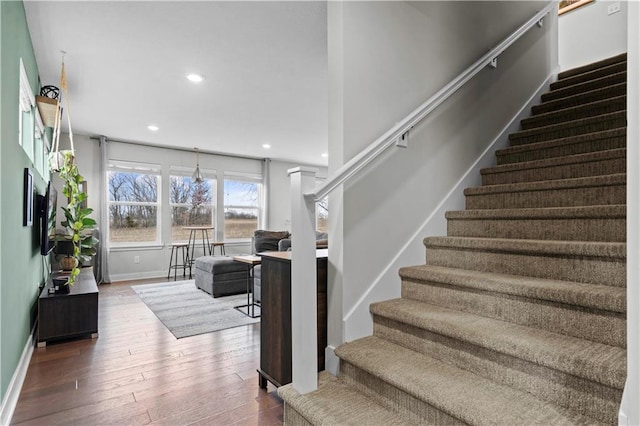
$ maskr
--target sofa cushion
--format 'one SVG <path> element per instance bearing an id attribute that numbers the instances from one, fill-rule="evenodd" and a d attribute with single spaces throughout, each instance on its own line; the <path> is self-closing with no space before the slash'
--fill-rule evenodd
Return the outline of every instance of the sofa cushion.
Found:
<path id="1" fill-rule="evenodd" d="M 287 231 L 276 231 L 256 230 L 254 234 L 254 247 L 255 253 L 258 253 L 268 251 L 278 251 L 278 243 L 281 239 L 290 237 L 290 233 Z"/>

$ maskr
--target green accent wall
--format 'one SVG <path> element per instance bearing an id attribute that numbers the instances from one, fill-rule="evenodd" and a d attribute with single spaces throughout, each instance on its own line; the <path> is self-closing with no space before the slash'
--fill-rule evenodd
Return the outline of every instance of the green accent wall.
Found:
<path id="1" fill-rule="evenodd" d="M 40 84 L 36 62 L 22 1 L 0 1 L 0 175 L 0 335 L 1 399 L 5 398 L 7 390 L 35 322 L 38 292 L 48 268 L 39 251 L 38 235 L 39 227 L 34 215 L 34 227 L 23 227 L 23 175 L 25 166 L 33 171 L 35 192 L 43 195 L 46 183 L 24 151 L 18 143 L 19 131 L 18 127 L 20 58 L 22 58 L 34 94 L 38 93 Z"/>

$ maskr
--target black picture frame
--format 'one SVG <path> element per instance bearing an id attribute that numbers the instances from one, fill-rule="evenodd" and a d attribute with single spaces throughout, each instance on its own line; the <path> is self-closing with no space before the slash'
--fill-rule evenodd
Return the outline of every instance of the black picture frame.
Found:
<path id="1" fill-rule="evenodd" d="M 34 208 L 33 202 L 34 198 L 33 181 L 33 174 L 29 168 L 24 168 L 24 183 L 23 206 L 23 226 L 33 226 Z"/>

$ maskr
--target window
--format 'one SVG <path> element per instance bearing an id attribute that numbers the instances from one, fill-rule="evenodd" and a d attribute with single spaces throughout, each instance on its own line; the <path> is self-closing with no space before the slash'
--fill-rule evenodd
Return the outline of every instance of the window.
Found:
<path id="1" fill-rule="evenodd" d="M 34 162 L 34 119 L 35 115 L 34 110 L 35 104 L 35 100 L 22 59 L 20 57 L 19 84 L 19 121 L 18 125 L 19 129 L 19 143 L 22 147 L 30 160 Z"/>
<path id="2" fill-rule="evenodd" d="M 316 230 L 324 233 L 328 232 L 328 196 L 326 196 L 321 200 L 317 201 L 316 206 Z M 316 187 L 324 183 L 325 179 L 323 178 L 317 178 L 315 184 L 316 182 Z"/>
<path id="3" fill-rule="evenodd" d="M 140 244 L 159 243 L 159 216 L 160 198 L 159 194 L 160 182 L 160 166 L 147 164 L 118 162 L 109 163 L 108 178 L 109 232 L 109 241 L 113 244 Z"/>
<path id="4" fill-rule="evenodd" d="M 316 203 L 316 230 L 320 232 L 324 232 L 324 233 L 328 232 L 328 197 L 326 197 Z"/>
<path id="5" fill-rule="evenodd" d="M 224 208 L 225 226 L 224 239 L 242 239 L 251 238 L 259 225 L 259 220 L 261 209 L 261 178 L 252 177 L 226 176 L 224 182 Z"/>
<path id="6" fill-rule="evenodd" d="M 190 176 L 183 176 L 173 171 L 170 178 L 169 199 L 171 210 L 171 237 L 172 241 L 186 241 L 189 237 L 189 231 L 181 228 L 184 226 L 214 226 L 215 208 L 215 185 L 213 179 L 207 178 L 201 183 L 194 182 Z"/>

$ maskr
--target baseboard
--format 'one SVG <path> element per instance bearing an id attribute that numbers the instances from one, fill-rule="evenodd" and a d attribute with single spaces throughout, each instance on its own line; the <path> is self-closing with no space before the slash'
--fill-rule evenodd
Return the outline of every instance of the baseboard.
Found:
<path id="1" fill-rule="evenodd" d="M 340 361 L 339 357 L 335 353 L 335 347 L 330 345 L 325 348 L 325 370 L 331 374 L 337 377 L 339 372 L 339 365 Z"/>
<path id="2" fill-rule="evenodd" d="M 19 397 L 27 372 L 33 352 L 35 344 L 35 325 L 27 340 L 18 364 L 7 389 L 0 408 L 0 425 L 9 425 L 18 402 Z"/>
<path id="3" fill-rule="evenodd" d="M 110 282 L 127 281 L 131 280 L 146 279 L 157 278 L 159 279 L 167 277 L 167 271 L 151 271 L 149 272 L 134 273 L 118 274 L 111 274 L 110 278 Z M 187 272 L 187 276 L 183 279 L 189 279 Z M 181 278 L 181 273 L 179 273 L 179 278 Z"/>
<path id="4" fill-rule="evenodd" d="M 495 151 L 508 146 L 508 134 L 520 131 L 520 121 L 528 116 L 532 106 L 540 103 L 542 94 L 548 91 L 551 83 L 555 80 L 558 70 L 556 69 L 547 77 L 513 117 L 440 202 L 427 218 L 357 301 L 352 308 L 348 310 L 343 319 L 343 333 L 345 341 L 349 341 L 373 334 L 373 324 L 368 305 L 377 301 L 373 295 L 375 289 L 380 285 L 388 286 L 393 283 L 398 281 L 398 271 L 402 266 L 406 266 L 405 257 L 418 245 L 422 245 L 423 238 L 427 235 L 437 235 L 446 211 L 459 209 L 460 205 L 464 206 L 464 188 L 471 186 L 475 186 L 480 179 L 480 169 L 495 165 Z"/>

